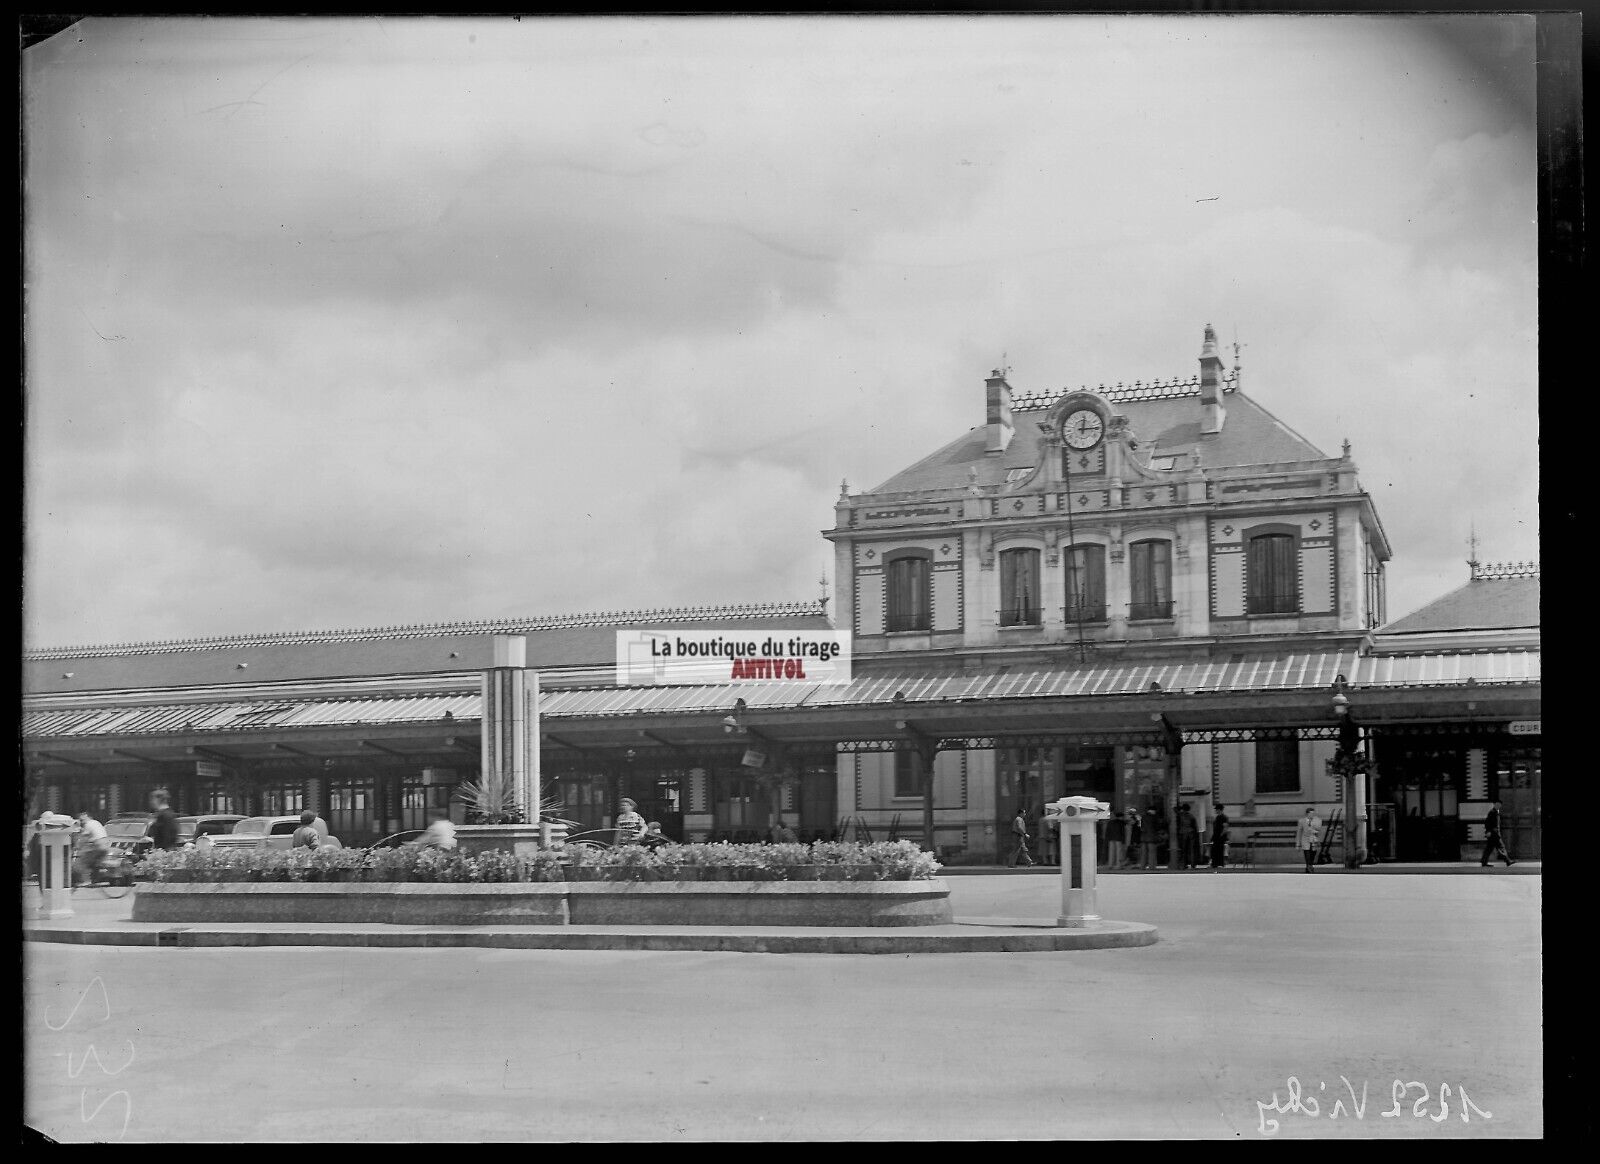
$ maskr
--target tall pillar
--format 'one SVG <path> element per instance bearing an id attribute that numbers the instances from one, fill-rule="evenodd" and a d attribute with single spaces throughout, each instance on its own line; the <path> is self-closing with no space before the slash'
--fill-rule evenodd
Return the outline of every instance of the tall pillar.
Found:
<path id="1" fill-rule="evenodd" d="M 504 788 L 506 799 L 520 807 L 531 824 L 539 822 L 540 786 L 538 735 L 538 676 L 526 669 L 526 638 L 519 635 L 495 635 L 493 667 L 484 672 L 482 684 L 482 737 L 480 782 L 486 787 Z"/>

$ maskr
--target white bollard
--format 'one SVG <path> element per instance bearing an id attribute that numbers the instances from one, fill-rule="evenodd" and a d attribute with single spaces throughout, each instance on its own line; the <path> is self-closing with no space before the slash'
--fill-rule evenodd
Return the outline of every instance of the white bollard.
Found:
<path id="1" fill-rule="evenodd" d="M 48 812 L 35 821 L 34 828 L 40 843 L 39 885 L 41 900 L 38 916 L 45 919 L 62 919 L 74 916 L 71 894 L 73 869 L 72 864 L 73 837 L 76 831 L 76 822 L 70 817 Z"/>
<path id="2" fill-rule="evenodd" d="M 1066 797 L 1045 806 L 1047 823 L 1060 826 L 1060 839 L 1062 890 L 1062 909 L 1057 926 L 1079 928 L 1100 920 L 1096 910 L 1096 822 L 1110 817 L 1110 805 L 1090 797 Z"/>

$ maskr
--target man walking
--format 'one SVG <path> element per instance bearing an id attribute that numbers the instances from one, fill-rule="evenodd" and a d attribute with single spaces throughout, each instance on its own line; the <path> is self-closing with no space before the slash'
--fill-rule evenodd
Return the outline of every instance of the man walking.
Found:
<path id="1" fill-rule="evenodd" d="M 1025 812 L 1020 806 L 1012 822 L 1012 831 L 1016 841 L 1016 847 L 1008 863 L 1009 867 L 1015 867 L 1020 860 L 1030 867 L 1035 864 L 1028 849 L 1027 843 L 1029 836 Z"/>
<path id="2" fill-rule="evenodd" d="M 1123 817 L 1114 814 L 1106 821 L 1105 830 L 1107 845 L 1106 869 L 1113 870 L 1121 868 L 1125 860 L 1125 847 L 1126 827 Z"/>
<path id="3" fill-rule="evenodd" d="M 1320 840 L 1322 825 L 1314 806 L 1308 806 L 1303 817 L 1297 822 L 1296 833 L 1296 847 L 1303 851 L 1306 873 L 1312 873 L 1317 846 Z"/>
<path id="4" fill-rule="evenodd" d="M 1126 826 L 1128 853 L 1124 868 L 1138 868 L 1142 865 L 1143 832 L 1139 813 L 1135 808 L 1128 808 L 1126 812 Z"/>
<path id="5" fill-rule="evenodd" d="M 1509 856 L 1503 844 L 1501 833 L 1499 800 L 1493 800 L 1483 822 L 1485 833 L 1485 843 L 1480 863 L 1481 867 L 1488 867 L 1496 854 L 1503 859 L 1507 868 L 1516 863 Z"/>
<path id="6" fill-rule="evenodd" d="M 159 790 L 151 794 L 151 804 L 155 817 L 147 831 L 155 850 L 172 850 L 178 848 L 179 842 L 177 817 L 170 806 L 167 794 L 164 790 Z"/>
<path id="7" fill-rule="evenodd" d="M 1225 811 L 1225 806 L 1219 804 L 1213 818 L 1210 842 L 1210 868 L 1214 873 L 1225 866 L 1229 834 L 1228 830 L 1229 818 Z"/>

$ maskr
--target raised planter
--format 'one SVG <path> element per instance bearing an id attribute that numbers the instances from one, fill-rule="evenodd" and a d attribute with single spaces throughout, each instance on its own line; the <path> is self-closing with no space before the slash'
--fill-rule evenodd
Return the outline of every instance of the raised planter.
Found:
<path id="1" fill-rule="evenodd" d="M 567 886 L 560 883 L 270 883 L 176 884 L 161 882 L 141 886 L 135 898 L 132 920 L 142 922 L 224 923 L 229 922 L 376 923 L 435 925 L 559 925 L 568 922 Z"/>
<path id="2" fill-rule="evenodd" d="M 561 842 L 566 834 L 566 825 L 540 824 L 457 825 L 455 831 L 458 851 L 474 856 L 492 850 L 500 850 L 512 852 L 521 857 L 530 858 L 541 849 Z"/>
<path id="3" fill-rule="evenodd" d="M 809 926 L 838 926 L 855 927 L 939 925 L 953 923 L 947 884 L 942 879 L 890 882 L 807 882 L 785 881 L 730 882 L 580 883 L 567 885 L 570 922 L 577 925 Z"/>
<path id="4" fill-rule="evenodd" d="M 833 926 L 856 927 L 941 925 L 953 921 L 946 882 L 935 879 L 918 881 L 832 882 L 759 881 L 755 882 L 357 883 L 261 882 L 247 883 L 152 883 L 141 886 L 135 898 L 132 920 L 139 922 L 211 923 L 250 922 L 325 923 L 374 923 L 465 926 L 548 925 Z"/>

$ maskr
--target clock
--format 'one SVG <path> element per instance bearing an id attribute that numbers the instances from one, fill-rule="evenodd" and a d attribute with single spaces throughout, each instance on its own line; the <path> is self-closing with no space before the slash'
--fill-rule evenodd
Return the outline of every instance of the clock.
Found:
<path id="1" fill-rule="evenodd" d="M 1064 442 L 1071 448 L 1081 450 L 1090 448 L 1097 444 L 1103 435 L 1104 423 L 1097 411 L 1087 408 L 1081 408 L 1070 413 L 1065 419 L 1062 425 L 1062 434 Z"/>

